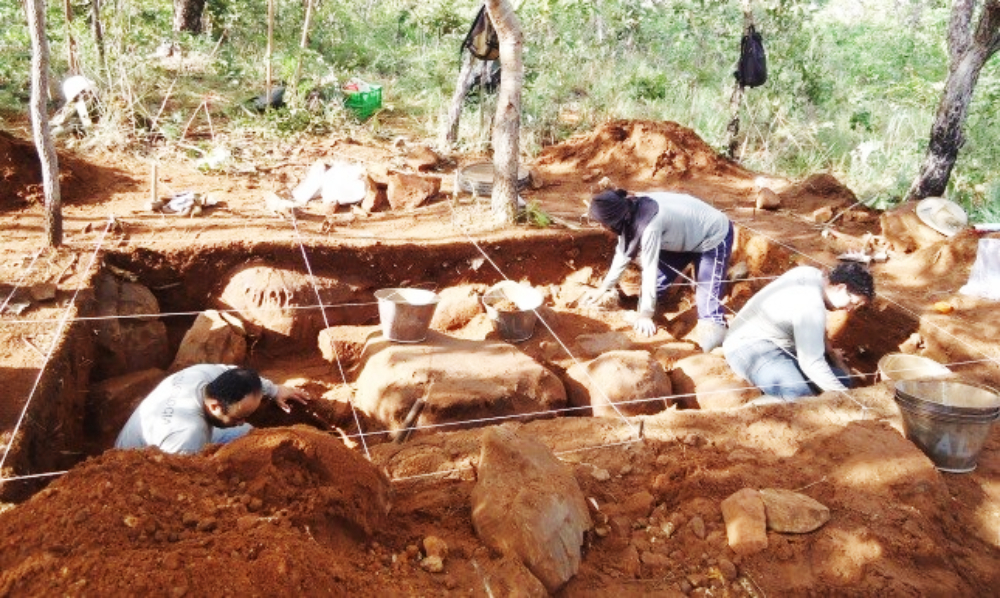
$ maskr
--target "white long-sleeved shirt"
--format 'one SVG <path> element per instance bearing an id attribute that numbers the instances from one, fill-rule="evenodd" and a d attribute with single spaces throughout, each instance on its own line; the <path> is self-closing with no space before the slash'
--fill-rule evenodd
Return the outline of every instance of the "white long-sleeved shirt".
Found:
<path id="1" fill-rule="evenodd" d="M 801 266 L 790 270 L 766 286 L 749 300 L 732 322 L 723 345 L 724 352 L 728 353 L 751 342 L 766 340 L 795 356 L 802 372 L 814 383 L 825 391 L 846 389 L 833 373 L 825 356 L 827 311 L 824 298 L 825 278 L 821 271 L 813 267 Z"/>
<path id="2" fill-rule="evenodd" d="M 211 442 L 213 427 L 206 417 L 204 405 L 205 387 L 222 373 L 235 366 L 218 364 L 199 364 L 182 370 L 166 378 L 143 400 L 130 417 L 117 438 L 115 447 L 120 449 L 141 448 L 155 445 L 167 453 L 194 454 Z M 277 393 L 277 386 L 269 380 L 261 378 L 264 396 L 274 397 Z"/>
<path id="3" fill-rule="evenodd" d="M 642 277 L 639 307 L 639 315 L 650 317 L 654 314 L 657 294 L 656 283 L 660 251 L 702 253 L 714 248 L 724 241 L 729 229 L 730 221 L 722 212 L 691 195 L 671 192 L 652 192 L 641 194 L 655 200 L 659 207 L 658 213 L 643 230 L 639 253 L 636 257 L 641 267 Z M 602 289 L 609 290 L 615 286 L 631 260 L 625 254 L 624 235 L 619 235 L 614 257 L 602 284 Z"/>

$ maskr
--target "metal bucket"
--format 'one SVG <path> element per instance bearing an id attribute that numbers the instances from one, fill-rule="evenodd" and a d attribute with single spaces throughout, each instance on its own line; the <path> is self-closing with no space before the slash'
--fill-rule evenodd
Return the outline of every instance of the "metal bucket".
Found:
<path id="1" fill-rule="evenodd" d="M 900 408 L 906 437 L 916 444 L 932 461 L 939 470 L 951 473 L 965 473 L 975 469 L 978 457 L 988 437 L 992 423 L 1000 414 L 1000 396 L 991 388 L 950 380 L 923 379 L 898 381 L 895 385 L 895 399 Z"/>
<path id="2" fill-rule="evenodd" d="M 532 337 L 537 318 L 536 309 L 542 305 L 543 299 L 541 293 L 532 287 L 512 281 L 503 281 L 491 287 L 483 296 L 482 300 L 485 310 L 495 329 L 503 339 L 513 342 L 522 342 Z M 517 311 L 499 310 L 494 306 L 503 300 L 508 300 L 517 306 Z"/>
<path id="3" fill-rule="evenodd" d="M 375 291 L 383 335 L 391 341 L 405 343 L 415 343 L 425 340 L 435 309 L 440 297 L 434 292 L 416 288 L 388 288 Z"/>

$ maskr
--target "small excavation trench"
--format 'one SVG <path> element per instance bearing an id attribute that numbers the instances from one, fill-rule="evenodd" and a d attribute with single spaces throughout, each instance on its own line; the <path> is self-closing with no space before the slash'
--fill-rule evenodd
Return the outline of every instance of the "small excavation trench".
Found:
<path id="1" fill-rule="evenodd" d="M 461 286 L 471 297 L 502 279 L 497 267 L 510 279 L 529 283 L 546 295 L 541 318 L 530 340 L 510 345 L 566 382 L 566 371 L 575 361 L 594 358 L 594 354 L 567 355 L 565 348 L 577 354 L 577 340 L 617 331 L 627 347 L 653 353 L 679 389 L 678 379 L 700 384 L 698 376 L 669 371 L 679 360 L 701 354 L 692 342 L 681 342 L 697 323 L 692 288 L 678 286 L 656 316 L 659 333 L 651 339 L 636 337 L 617 311 L 578 310 L 568 306 L 582 290 L 580 283 L 598 284 L 610 261 L 612 242 L 597 231 L 572 235 L 557 233 L 481 242 L 482 252 L 469 243 L 306 246 L 283 244 L 246 244 L 239 250 L 209 246 L 164 253 L 143 249 L 105 253 L 100 271 L 92 273 L 92 288 L 78 299 L 78 318 L 69 324 L 48 365 L 7 461 L 17 476 L 59 471 L 109 448 L 137 401 L 168 373 L 183 338 L 203 309 L 230 310 L 223 295 L 233 273 L 256 265 L 293 272 L 324 287 L 325 320 L 317 307 L 315 288 L 258 298 L 260 304 L 281 304 L 298 322 L 279 334 L 249 327 L 246 363 L 271 379 L 303 387 L 317 399 L 309 409 L 296 409 L 289 415 L 268 404 L 250 420 L 258 426 L 305 424 L 336 430 L 351 444 L 357 445 L 359 422 L 369 444 L 390 441 L 384 416 L 362 412 L 357 423 L 347 402 L 362 369 L 357 367 L 366 339 L 378 335 L 379 318 L 374 292 L 381 288 L 414 286 L 439 291 Z M 894 350 L 919 326 L 916 320 L 884 303 L 850 314 L 832 314 L 829 324 L 834 345 L 843 350 L 862 387 L 874 383 L 877 359 Z M 740 231 L 731 264 L 744 263 L 750 268 L 747 278 L 728 285 L 727 306 L 735 311 L 772 277 L 794 265 L 787 250 Z M 107 306 L 101 304 L 101 277 L 114 277 L 118 285 L 129 278 L 151 290 L 159 305 L 160 317 L 107 318 Z M 451 318 L 450 329 L 430 332 L 466 340 L 459 349 L 470 352 L 462 367 L 476 369 L 478 345 L 502 342 L 483 312 Z M 167 344 L 158 357 L 145 346 L 142 333 L 130 340 L 116 340 L 126 327 L 158 321 L 164 324 Z M 5 483 L 3 493 L 5 500 L 21 500 L 46 483 L 46 477 Z M 639 270 L 631 269 L 622 282 L 622 310 L 635 309 Z M 340 364 L 323 358 L 316 335 L 329 324 L 329 337 L 338 341 Z M 455 422 L 419 434 L 477 425 L 457 422 L 477 417 L 460 409 L 450 413 Z M 679 408 L 699 408 L 697 400 L 676 400 Z M 415 380 L 413 394 L 422 394 L 426 380 Z M 540 415 L 510 412 L 513 417 L 534 418 Z M 108 333 L 108 322 L 117 322 L 122 328 Z M 566 410 L 559 415 L 572 416 L 587 412 Z M 864 321 L 848 327 L 848 317 Z"/>

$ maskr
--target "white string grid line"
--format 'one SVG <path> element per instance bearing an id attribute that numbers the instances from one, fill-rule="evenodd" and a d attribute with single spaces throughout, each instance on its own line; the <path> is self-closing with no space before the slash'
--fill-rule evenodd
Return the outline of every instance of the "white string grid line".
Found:
<path id="1" fill-rule="evenodd" d="M 319 304 L 321 314 L 326 328 L 331 327 L 323 305 L 323 301 L 310 263 L 298 229 L 297 222 L 293 215 L 291 222 L 295 230 L 300 250 L 309 275 L 310 281 Z M 331 344 L 335 356 L 342 383 L 346 385 L 347 381 L 335 342 Z M 359 431 L 364 433 L 351 394 L 349 392 L 348 399 L 354 419 Z M 368 460 L 371 461 L 371 455 L 364 436 L 361 439 Z"/>
<path id="2" fill-rule="evenodd" d="M 0 314 L 2 314 L 7 307 L 9 303 L 27 277 L 31 272 L 36 262 L 44 251 L 44 247 L 36 251 L 29 264 L 23 268 L 23 272 L 20 278 L 2 304 L 0 304 Z"/>
<path id="3" fill-rule="evenodd" d="M 65 309 L 63 318 L 58 325 L 42 364 L 12 432 L 0 462 L 0 473 L 4 465 L 27 413 L 28 409 L 44 375 L 53 353 L 62 338 L 62 334 L 68 322 L 70 312 L 74 309 L 76 300 L 83 286 L 77 288 Z M 104 230 L 95 247 L 85 272 L 91 271 L 109 230 L 114 222 L 114 217 L 110 216 Z M 0 475 L 0 483 L 8 480 Z"/>

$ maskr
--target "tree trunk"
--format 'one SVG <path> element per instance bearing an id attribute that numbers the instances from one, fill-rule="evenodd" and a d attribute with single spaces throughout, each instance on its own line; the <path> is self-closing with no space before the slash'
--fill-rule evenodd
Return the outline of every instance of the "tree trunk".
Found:
<path id="1" fill-rule="evenodd" d="M 493 141 L 494 184 L 492 190 L 491 204 L 494 220 L 499 223 L 513 223 L 516 214 L 517 196 L 517 179 L 519 163 L 519 142 L 521 98 L 523 83 L 523 65 L 522 61 L 523 33 L 518 17 L 508 0 L 486 0 L 487 10 L 497 32 L 500 44 L 500 63 L 503 74 L 498 95 Z"/>
<path id="2" fill-rule="evenodd" d="M 202 31 L 202 16 L 206 0 L 174 0 L 173 30 L 175 33 L 186 32 L 193 34 L 200 34 Z"/>
<path id="3" fill-rule="evenodd" d="M 93 33 L 99 56 L 100 62 L 106 76 L 110 79 L 110 74 L 108 70 L 106 58 L 102 24 L 100 14 L 101 8 L 101 4 L 100 0 L 91 0 L 91 12 Z"/>
<path id="4" fill-rule="evenodd" d="M 975 0 L 957 0 L 953 6 L 948 35 L 950 62 L 949 73 L 931 130 L 927 152 L 920 170 L 907 195 L 906 200 L 918 200 L 932 196 L 943 196 L 960 150 L 965 141 L 963 129 L 979 74 L 986 61 L 1000 49 L 1000 0 L 988 0 L 983 10 L 975 33 L 971 30 L 972 14 L 975 8 Z"/>
<path id="5" fill-rule="evenodd" d="M 477 60 L 471 53 L 463 51 L 463 63 L 456 83 L 456 87 L 445 123 L 442 132 L 442 139 L 445 145 L 453 146 L 457 140 L 461 113 L 466 96 L 472 88 L 474 68 Z"/>
<path id="6" fill-rule="evenodd" d="M 28 0 L 25 5 L 28 21 L 32 52 L 31 75 L 31 92 L 30 109 L 34 138 L 40 161 L 45 201 L 45 218 L 48 244 L 54 247 L 62 244 L 62 226 L 60 188 L 58 178 L 58 159 L 52 143 L 46 109 L 46 101 L 48 86 L 49 50 L 46 33 L 44 0 Z"/>

